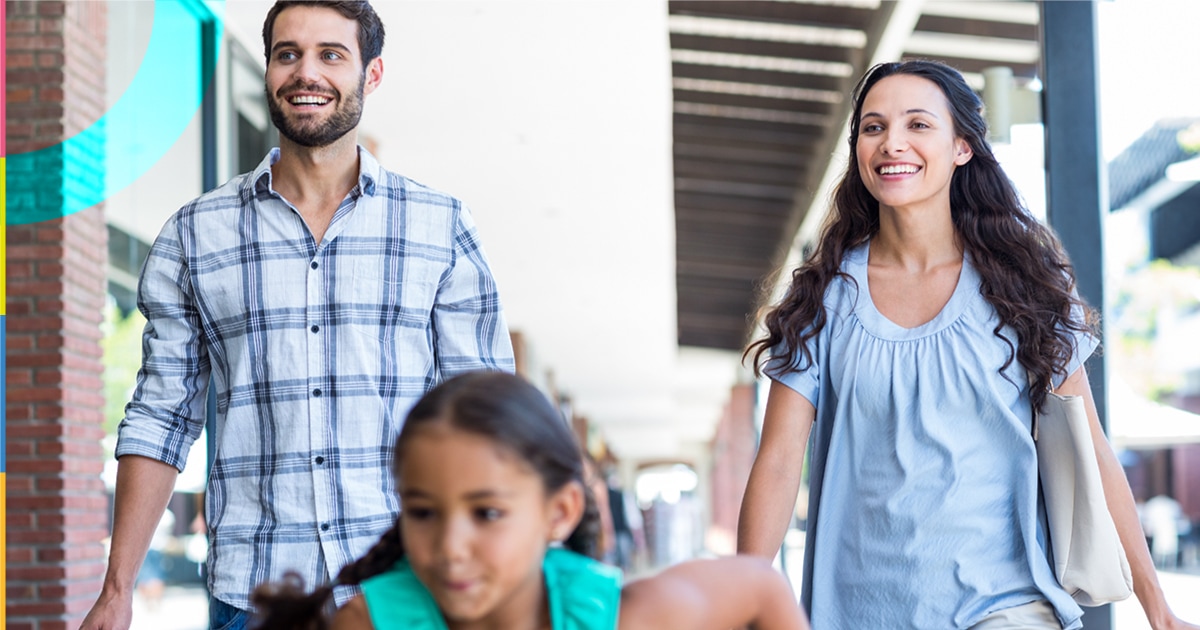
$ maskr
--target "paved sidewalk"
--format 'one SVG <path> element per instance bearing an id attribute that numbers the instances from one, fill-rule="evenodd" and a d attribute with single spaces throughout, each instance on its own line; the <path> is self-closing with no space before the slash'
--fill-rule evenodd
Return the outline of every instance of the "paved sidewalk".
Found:
<path id="1" fill-rule="evenodd" d="M 1200 624 L 1200 572 L 1195 567 L 1185 572 L 1159 571 L 1159 580 L 1171 609 L 1182 619 L 1194 624 Z M 1132 597 L 1124 601 L 1114 604 L 1114 630 L 1152 630 L 1140 605 L 1136 598 Z M 802 572 L 804 547 L 803 532 L 793 530 L 788 533 L 787 574 L 798 596 Z"/>
<path id="2" fill-rule="evenodd" d="M 1200 575 L 1160 571 L 1159 579 L 1169 604 L 1174 612 L 1183 620 L 1200 625 L 1200 600 L 1197 596 L 1200 592 Z M 1116 630 L 1151 630 L 1140 604 L 1132 597 L 1127 600 L 1114 604 L 1114 624 Z"/>
<path id="3" fill-rule="evenodd" d="M 135 594 L 132 630 L 207 630 L 207 595 L 201 586 L 172 586 L 167 588 L 163 598 L 157 607 L 152 608 Z M 1160 581 L 1174 611 L 1184 619 L 1193 623 L 1200 623 L 1200 576 L 1180 573 L 1161 572 Z M 1115 630 L 1151 630 L 1142 610 L 1135 598 L 1114 604 Z"/>
<path id="4" fill-rule="evenodd" d="M 208 630 L 208 602 L 206 590 L 200 584 L 187 586 L 167 586 L 161 600 L 154 606 L 135 593 L 133 604 L 133 617 L 130 630 Z"/>

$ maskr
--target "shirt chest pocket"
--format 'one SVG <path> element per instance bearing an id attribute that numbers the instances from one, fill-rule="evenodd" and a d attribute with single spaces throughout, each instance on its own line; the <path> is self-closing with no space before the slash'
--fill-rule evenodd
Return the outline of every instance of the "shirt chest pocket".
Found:
<path id="1" fill-rule="evenodd" d="M 430 326 L 434 301 L 444 268 L 442 264 L 411 257 L 399 259 L 380 256 L 376 257 L 362 257 L 355 261 L 350 291 L 342 305 L 353 305 L 349 314 L 351 327 L 360 333 L 388 342 L 407 336 L 425 336 Z"/>

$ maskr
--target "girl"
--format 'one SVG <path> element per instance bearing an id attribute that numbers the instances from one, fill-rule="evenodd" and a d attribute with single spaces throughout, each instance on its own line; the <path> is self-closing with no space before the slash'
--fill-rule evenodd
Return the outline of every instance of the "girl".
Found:
<path id="1" fill-rule="evenodd" d="M 813 441 L 802 601 L 817 628 L 1080 628 L 1082 611 L 1054 578 L 1045 549 L 1031 417 L 1050 391 L 1085 397 L 1108 504 L 1134 572 L 1135 591 L 1154 628 L 1184 627 L 1163 600 L 1123 473 L 1100 429 L 1083 364 L 1098 343 L 1095 315 L 1076 297 L 1071 266 L 1056 237 L 1027 211 L 988 146 L 981 102 L 957 71 L 936 62 L 910 61 L 872 67 L 855 89 L 848 165 L 833 197 L 833 210 L 812 256 L 792 274 L 791 288 L 766 318 L 767 336 L 751 346 L 756 369 L 772 378 L 760 446 L 743 503 L 738 535 L 739 551 L 770 557 L 780 548 L 796 496 L 810 431 Z"/>
<path id="2" fill-rule="evenodd" d="M 334 630 L 449 629 L 552 630 L 705 629 L 722 630 L 748 623 L 763 629 L 808 628 L 783 577 L 760 559 L 734 558 L 688 562 L 622 588 L 619 571 L 593 560 L 599 515 L 585 483 L 583 458 L 567 425 L 540 392 L 517 376 L 492 371 L 458 376 L 429 391 L 411 410 L 395 445 L 395 472 L 403 510 L 395 526 L 363 558 L 340 571 L 335 585 L 361 584 L 363 593 L 339 610 L 333 620 Z M 305 596 L 296 582 L 259 587 L 254 596 L 263 630 L 327 627 L 319 612 L 332 591 L 332 584 Z"/>

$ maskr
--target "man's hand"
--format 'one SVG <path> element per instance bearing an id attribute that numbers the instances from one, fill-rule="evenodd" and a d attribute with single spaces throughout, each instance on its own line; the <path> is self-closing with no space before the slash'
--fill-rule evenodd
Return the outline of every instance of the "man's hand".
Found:
<path id="1" fill-rule="evenodd" d="M 132 591 L 124 594 L 114 594 L 106 588 L 102 592 L 81 625 L 79 630 L 128 630 L 132 621 Z"/>

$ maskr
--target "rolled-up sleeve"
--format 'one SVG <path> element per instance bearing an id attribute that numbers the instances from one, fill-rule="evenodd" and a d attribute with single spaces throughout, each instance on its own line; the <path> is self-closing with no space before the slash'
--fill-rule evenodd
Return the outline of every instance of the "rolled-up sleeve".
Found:
<path id="1" fill-rule="evenodd" d="M 512 347 L 496 284 L 481 246 L 475 225 L 468 209 L 460 206 L 454 215 L 452 262 L 440 281 L 432 313 L 432 321 L 435 337 L 435 349 L 441 380 L 472 370 L 501 370 L 511 372 L 515 369 Z"/>
<path id="2" fill-rule="evenodd" d="M 177 218 L 173 218 L 164 228 L 149 252 L 139 283 L 138 307 L 147 320 L 143 336 L 143 358 L 134 393 L 118 429 L 117 458 L 127 455 L 138 455 L 156 459 L 182 470 L 189 450 L 204 426 L 204 409 L 210 373 L 210 365 L 197 304 L 192 293 L 185 253 L 179 236 Z"/>

